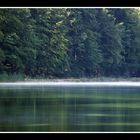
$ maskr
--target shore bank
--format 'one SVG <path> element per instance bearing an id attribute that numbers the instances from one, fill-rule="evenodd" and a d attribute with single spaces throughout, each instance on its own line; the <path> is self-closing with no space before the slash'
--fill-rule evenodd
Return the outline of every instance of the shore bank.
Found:
<path id="1" fill-rule="evenodd" d="M 71 78 L 34 78 L 26 77 L 26 78 L 21 76 L 15 75 L 17 76 L 9 76 L 5 78 L 6 77 L 1 77 L 0 79 L 0 83 L 3 82 L 126 82 L 124 81 L 128 82 L 126 81 L 135 82 L 140 82 L 140 77 L 104 77 L 92 78 L 88 77 L 87 79 L 87 77 L 79 78 L 69 77 Z"/>
<path id="2" fill-rule="evenodd" d="M 123 78 L 119 78 L 105 77 L 100 77 L 98 78 L 71 78 L 57 79 L 58 78 L 54 79 L 53 78 L 51 79 L 25 79 L 25 81 L 33 81 L 37 82 L 37 81 L 52 82 L 66 82 L 64 81 L 69 82 L 99 82 L 97 81 L 101 82 L 103 81 L 106 82 L 115 81 L 113 82 L 118 81 L 137 81 L 135 82 L 140 81 L 140 78 L 136 77 Z"/>
<path id="3" fill-rule="evenodd" d="M 117 82 L 121 81 L 126 82 L 124 81 L 140 82 L 140 78 L 135 77 L 125 78 L 115 78 L 105 77 L 102 77 L 98 78 L 75 78 L 61 79 L 26 79 L 23 81 L 30 82 Z"/>

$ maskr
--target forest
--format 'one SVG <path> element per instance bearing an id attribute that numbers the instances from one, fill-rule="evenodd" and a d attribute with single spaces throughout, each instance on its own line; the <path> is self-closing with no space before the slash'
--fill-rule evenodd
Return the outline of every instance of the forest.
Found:
<path id="1" fill-rule="evenodd" d="M 135 8 L 131 9 L 111 8 L 95 8 L 91 9 L 83 8 L 45 8 L 40 9 L 32 8 L 17 9 L 0 9 L 0 74 L 4 77 L 8 75 L 22 75 L 25 77 L 38 78 L 36 77 L 49 78 L 63 78 L 74 77 L 78 78 L 83 77 L 99 77 L 103 76 L 108 77 L 140 77 L 140 10 Z"/>

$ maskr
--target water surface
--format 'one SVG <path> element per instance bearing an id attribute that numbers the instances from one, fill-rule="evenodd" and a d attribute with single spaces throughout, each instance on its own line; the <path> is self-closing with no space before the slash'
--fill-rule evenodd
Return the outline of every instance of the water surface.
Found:
<path id="1" fill-rule="evenodd" d="M 105 131 L 140 131 L 140 86 L 129 86 L 131 85 L 124 86 L 120 85 L 116 86 L 90 86 L 84 85 L 78 86 L 68 86 L 58 85 L 54 86 L 50 85 L 43 85 L 39 86 L 37 84 L 33 86 L 31 85 L 25 86 L 21 85 L 17 86 L 0 85 L 0 131 L 43 131 L 48 132 L 53 131 L 61 131 L 72 132 L 74 131 L 79 132 L 84 131 L 88 132 Z"/>

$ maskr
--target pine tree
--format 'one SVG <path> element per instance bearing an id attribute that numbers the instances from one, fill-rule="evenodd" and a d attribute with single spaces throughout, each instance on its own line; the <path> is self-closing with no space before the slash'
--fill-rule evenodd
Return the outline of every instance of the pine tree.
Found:
<path id="1" fill-rule="evenodd" d="M 97 19 L 99 23 L 99 28 L 98 32 L 100 32 L 100 44 L 103 56 L 103 61 L 101 65 L 102 69 L 102 74 L 107 75 L 112 75 L 116 76 L 119 75 L 119 68 L 120 68 L 123 57 L 121 54 L 122 54 L 124 50 L 123 51 L 122 38 L 123 28 L 122 24 L 117 24 L 113 15 L 111 15 L 108 11 L 108 9 L 99 9 L 97 14 L 96 15 Z"/>
<path id="2" fill-rule="evenodd" d="M 69 54 L 71 62 L 71 70 L 74 76 L 81 76 L 88 75 L 86 76 L 96 75 L 96 72 L 99 67 L 99 63 L 101 62 L 101 52 L 100 52 L 98 43 L 97 39 L 98 35 L 96 29 L 97 23 L 95 17 L 95 13 L 90 10 L 77 9 L 73 10 L 73 8 L 70 12 L 69 19 L 70 17 L 69 31 L 68 35 L 70 39 L 69 52 Z"/>
<path id="3" fill-rule="evenodd" d="M 36 60 L 37 61 L 36 68 L 36 74 L 44 76 L 58 75 L 60 71 L 58 70 L 60 69 L 63 71 L 65 70 L 65 66 L 64 68 L 63 65 L 60 66 L 67 56 L 67 50 L 66 48 L 67 40 L 65 37 L 65 31 L 66 33 L 65 24 L 65 9 L 33 9 L 32 12 L 31 10 L 32 16 L 35 21 L 35 41 L 37 53 Z"/>

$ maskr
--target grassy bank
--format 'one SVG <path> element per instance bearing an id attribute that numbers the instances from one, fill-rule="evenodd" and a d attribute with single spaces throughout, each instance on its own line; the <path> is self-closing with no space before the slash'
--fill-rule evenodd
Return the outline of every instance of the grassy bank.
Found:
<path id="1" fill-rule="evenodd" d="M 125 77 L 118 78 L 112 77 L 99 77 L 97 78 L 72 78 L 58 79 L 27 79 L 24 81 L 33 81 L 38 82 L 36 81 L 40 81 L 44 82 L 42 81 L 46 82 L 44 81 L 56 82 L 60 82 L 64 81 L 71 82 L 109 82 L 113 81 L 111 82 L 115 81 L 113 82 L 118 81 L 131 81 L 138 82 L 139 81 L 140 83 L 140 78 L 134 77 L 125 78 Z"/>
<path id="2" fill-rule="evenodd" d="M 111 82 L 116 81 L 133 81 L 137 82 L 140 81 L 140 77 L 101 77 L 95 78 L 91 77 L 93 78 L 88 77 L 87 79 L 87 77 L 83 78 L 75 78 L 71 77 L 65 78 L 51 78 L 37 77 L 31 78 L 21 74 L 10 74 L 2 73 L 4 74 L 0 74 L 0 82 L 10 82 L 23 81 L 27 81 L 31 82 L 31 81 L 35 82 L 39 81 L 40 82 L 50 81 L 51 82 L 60 82 L 64 81 L 75 82 L 88 82 L 86 81 L 93 82 L 108 82 L 113 81 Z"/>
<path id="3" fill-rule="evenodd" d="M 2 73 L 4 74 L 0 74 L 0 82 L 11 82 L 20 81 L 24 81 L 25 80 L 25 76 L 21 74 L 12 74 Z"/>

